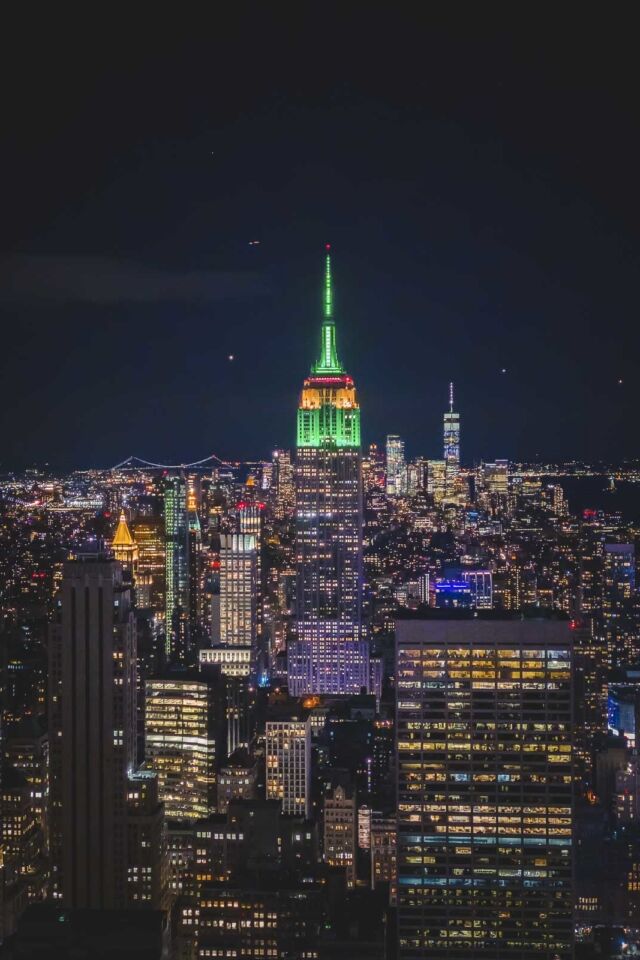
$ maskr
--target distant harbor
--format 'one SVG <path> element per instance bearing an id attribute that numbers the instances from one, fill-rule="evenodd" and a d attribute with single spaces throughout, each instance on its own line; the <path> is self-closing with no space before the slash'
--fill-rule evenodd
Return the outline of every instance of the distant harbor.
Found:
<path id="1" fill-rule="evenodd" d="M 565 476 L 544 478 L 551 482 L 556 482 L 561 485 L 569 504 L 570 512 L 577 513 L 589 508 L 603 510 L 608 513 L 619 512 L 626 520 L 640 521 L 640 483 L 627 480 L 617 480 L 612 484 L 608 475 L 569 477 Z"/>

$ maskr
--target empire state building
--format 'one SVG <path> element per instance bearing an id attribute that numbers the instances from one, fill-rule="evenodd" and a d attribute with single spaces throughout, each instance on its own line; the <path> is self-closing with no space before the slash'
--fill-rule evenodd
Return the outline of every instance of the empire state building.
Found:
<path id="1" fill-rule="evenodd" d="M 296 638 L 289 646 L 288 667 L 289 692 L 294 696 L 307 694 L 344 695 L 356 693 L 369 686 L 369 651 L 362 624 L 363 561 L 362 556 L 362 506 L 360 412 L 353 379 L 347 375 L 337 355 L 330 253 L 327 245 L 322 328 L 319 359 L 304 382 L 297 415 L 297 452 L 295 472 L 296 506 Z"/>

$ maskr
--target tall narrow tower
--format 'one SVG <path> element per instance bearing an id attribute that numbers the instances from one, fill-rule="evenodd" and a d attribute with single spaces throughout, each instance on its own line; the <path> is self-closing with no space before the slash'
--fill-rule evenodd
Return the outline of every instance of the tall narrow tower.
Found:
<path id="1" fill-rule="evenodd" d="M 444 456 L 446 471 L 446 488 L 447 494 L 452 493 L 455 481 L 458 476 L 460 467 L 460 414 L 454 411 L 454 383 L 449 384 L 449 410 L 444 413 Z"/>
<path id="2" fill-rule="evenodd" d="M 167 477 L 164 490 L 165 554 L 165 620 L 166 652 L 167 658 L 175 662 L 185 662 L 187 653 L 187 644 L 189 601 L 189 536 L 186 481 L 184 475 Z"/>
<path id="3" fill-rule="evenodd" d="M 127 847 L 126 812 L 128 775 L 134 771 L 136 721 L 135 705 L 136 685 L 136 637 L 129 585 L 123 582 L 121 563 L 96 553 L 64 564 L 57 620 L 51 627 L 49 650 L 50 664 L 49 726 L 51 741 L 50 810 L 54 892 L 69 906 L 122 908 L 127 902 Z"/>
<path id="4" fill-rule="evenodd" d="M 296 508 L 296 605 L 297 637 L 288 650 L 288 677 L 290 693 L 295 696 L 311 693 L 340 695 L 356 693 L 369 685 L 369 654 L 362 626 L 362 499 L 360 437 L 360 411 L 352 378 L 347 375 L 337 356 L 330 254 L 327 245 L 320 356 L 304 383 L 297 415 L 297 452 L 295 472 Z"/>
<path id="5" fill-rule="evenodd" d="M 49 735 L 50 739 L 49 796 L 50 852 L 52 868 L 51 884 L 53 896 L 66 907 L 104 909 L 141 908 L 166 909 L 167 866 L 163 806 L 159 803 L 156 775 L 136 768 L 136 630 L 130 583 L 123 575 L 121 563 L 102 553 L 80 553 L 77 559 L 66 562 L 49 637 Z"/>
<path id="6" fill-rule="evenodd" d="M 188 579 L 188 600 L 189 648 L 186 655 L 186 661 L 190 667 L 194 665 L 193 657 L 201 620 L 202 576 L 202 535 L 200 521 L 198 513 L 198 501 L 194 477 L 189 477 L 187 483 L 187 499 Z"/>

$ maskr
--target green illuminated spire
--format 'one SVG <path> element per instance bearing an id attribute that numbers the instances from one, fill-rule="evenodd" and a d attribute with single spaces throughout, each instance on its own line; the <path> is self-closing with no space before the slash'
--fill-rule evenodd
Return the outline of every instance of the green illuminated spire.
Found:
<path id="1" fill-rule="evenodd" d="M 331 264 L 330 257 L 330 253 L 327 253 L 326 257 L 324 295 L 324 314 L 325 318 L 332 319 L 333 311 L 332 302 L 333 298 L 332 293 Z M 326 249 L 330 249 L 328 245 Z"/>
<path id="2" fill-rule="evenodd" d="M 343 373 L 344 369 L 340 363 L 337 355 L 335 323 L 333 317 L 333 292 L 331 270 L 330 245 L 326 244 L 327 251 L 325 265 L 325 275 L 323 299 L 323 310 L 324 316 L 321 334 L 321 348 L 320 359 L 312 368 L 312 373 L 322 375 L 338 375 Z"/>

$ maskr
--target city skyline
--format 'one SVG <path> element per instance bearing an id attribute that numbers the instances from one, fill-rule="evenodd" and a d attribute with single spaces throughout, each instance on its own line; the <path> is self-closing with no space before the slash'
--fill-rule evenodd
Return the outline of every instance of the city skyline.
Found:
<path id="1" fill-rule="evenodd" d="M 496 456 L 496 450 L 487 448 L 482 455 L 478 455 L 477 438 L 477 411 L 473 397 L 468 396 L 469 408 L 464 408 L 465 381 L 451 380 L 445 376 L 432 379 L 431 397 L 432 403 L 424 406 L 425 420 L 429 425 L 428 436 L 423 428 L 422 436 L 400 429 L 400 436 L 405 445 L 409 436 L 409 455 L 440 456 L 442 448 L 442 411 L 445 411 L 445 421 L 452 406 L 454 382 L 458 422 L 462 412 L 465 422 L 465 430 L 463 450 L 471 449 L 472 453 L 469 457 L 461 456 L 458 448 L 458 459 L 461 466 L 472 466 Z M 536 445 L 528 446 L 515 444 L 519 453 L 505 453 L 505 447 L 510 445 L 508 440 L 498 452 L 511 460 L 525 462 L 558 462 L 584 459 L 588 462 L 604 462 L 609 458 L 594 451 L 583 457 L 570 451 L 561 456 L 559 446 L 553 451 L 535 449 Z M 295 443 L 294 431 L 289 428 L 288 435 L 279 437 L 271 442 L 258 443 L 258 449 L 240 449 L 233 440 L 230 453 L 219 444 L 212 455 L 223 462 L 230 462 L 266 458 L 276 447 L 293 447 Z M 76 469 L 106 469 L 117 465 L 117 454 L 115 463 L 59 460 L 45 461 L 36 459 L 27 461 L 18 457 L 16 461 L 0 460 L 0 472 L 36 467 L 48 466 L 55 470 Z M 144 437 L 139 434 L 133 442 L 136 449 L 140 448 L 143 462 L 156 454 L 160 460 L 169 459 L 172 468 L 195 465 L 189 458 L 189 453 L 207 457 L 205 448 L 182 448 L 187 451 L 183 459 L 160 455 L 174 451 L 176 447 L 166 449 L 166 434 L 161 443 L 156 442 L 154 450 L 146 449 Z M 502 401 L 508 406 L 509 400 L 510 370 L 504 366 L 494 371 Z M 363 428 L 363 446 L 373 442 L 382 442 L 385 436 L 393 435 L 402 424 L 402 412 L 398 421 L 391 425 L 386 434 L 374 435 L 371 429 Z M 221 368 L 227 375 L 236 368 L 243 354 L 226 354 L 221 350 L 216 358 Z M 353 332 L 347 323 L 343 323 L 346 347 L 356 354 L 356 363 L 361 354 L 353 340 Z M 290 405 L 291 395 L 278 401 L 277 420 L 281 419 L 282 408 Z M 375 394 L 368 393 L 365 386 L 365 395 L 375 414 L 377 401 Z M 305 324 L 305 343 L 311 339 L 314 322 Z M 625 385 L 624 380 L 619 380 L 615 382 L 621 393 Z M 240 416 L 237 423 L 232 415 L 231 420 L 236 428 L 240 429 Z M 630 453 L 622 456 L 623 461 L 633 459 Z M 327 243 L 317 246 L 330 248 L 331 244 Z M 460 392 L 464 396 L 461 404 L 458 399 Z M 125 448 L 116 446 L 120 455 Z M 183 435 L 184 431 L 178 428 L 177 435 Z M 320 258 L 316 253 L 316 268 Z M 307 311 L 309 307 L 309 298 L 307 290 Z M 434 396 L 436 388 L 441 396 Z M 149 459 L 149 466 L 155 461 Z M 492 442 L 501 444 L 498 439 Z M 130 454 L 135 457 L 141 454 Z"/>
<path id="2" fill-rule="evenodd" d="M 81 11 L 11 11 L 4 68 L 9 102 L 0 136 L 5 172 L 0 238 L 0 435 L 0 960 L 222 960 L 625 960 L 640 954 L 640 485 L 637 291 L 640 128 L 636 121 L 635 35 L 620 11 L 477 6 L 394 10 L 329 4 L 272 10 L 252 4 L 188 16 L 103 17 L 97 30 Z"/>
<path id="3" fill-rule="evenodd" d="M 444 410 L 445 432 L 445 458 L 448 458 L 447 449 L 453 454 L 453 460 L 460 466 L 471 466 L 489 459 L 493 454 L 489 451 L 482 457 L 475 456 L 470 460 L 461 456 L 459 435 L 460 429 L 460 419 L 459 404 L 457 398 L 459 391 L 459 383 L 455 382 L 456 405 L 458 409 L 455 413 L 453 408 L 454 398 L 454 381 L 449 380 L 443 383 L 443 398 L 445 395 L 444 390 L 446 386 L 446 395 L 449 401 L 443 401 L 440 408 Z M 418 453 L 421 455 L 438 454 L 438 440 L 436 427 L 435 435 L 430 435 L 426 439 L 426 447 L 418 449 L 415 443 L 415 438 L 410 452 L 414 455 Z M 509 455 L 508 459 L 532 462 L 559 459 L 550 456 L 545 458 L 544 453 L 535 453 L 532 448 L 527 454 L 517 457 Z M 463 451 L 468 443 L 473 450 L 474 439 L 472 434 L 470 439 L 468 435 L 467 418 L 473 425 L 475 412 L 473 400 L 469 398 L 471 402 L 468 414 L 465 410 L 465 433 Z M 294 437 L 289 435 L 287 444 L 282 444 L 275 442 L 268 444 L 265 449 L 264 443 L 258 452 L 252 451 L 255 458 L 266 457 L 270 451 L 279 446 L 294 446 Z M 230 370 L 234 368 L 240 359 L 240 355 L 228 354 L 218 358 L 222 366 Z M 77 463 L 72 466 L 67 464 L 66 469 L 100 469 L 118 465 L 105 463 L 97 464 Z M 27 463 L 13 464 L 0 462 L 0 470 L 23 469 L 29 466 L 43 466 L 43 463 L 25 464 Z M 504 381 L 506 391 L 506 386 L 509 382 L 509 369 L 504 366 L 494 372 L 498 382 Z M 188 457 L 182 462 L 174 462 L 170 468 L 178 468 L 182 466 L 193 466 L 194 462 L 188 462 Z M 367 443 L 384 439 L 381 437 L 373 437 L 370 430 L 365 435 Z M 435 411 L 430 411 L 426 419 L 430 422 L 436 419 Z M 327 306 L 324 300 L 326 296 L 326 283 L 322 295 L 322 310 Z M 458 427 L 449 428 L 449 440 L 447 440 L 447 423 L 453 424 L 454 420 Z M 406 445 L 405 435 L 402 431 L 400 435 L 403 445 Z M 238 455 L 235 460 L 247 459 L 245 450 L 242 457 Z M 53 467 L 59 469 L 64 469 L 64 465 L 55 463 Z M 331 250 L 331 244 L 327 242 L 324 246 L 326 251 Z M 224 456 L 219 458 L 216 451 L 212 456 L 224 462 Z M 330 296 L 335 299 L 335 294 L 332 283 Z M 619 381 L 616 385 L 620 388 L 624 387 L 624 381 Z M 147 454 L 151 456 L 150 451 L 145 451 L 145 456 L 142 457 L 143 462 L 147 462 L 145 458 Z M 584 459 L 599 460 L 598 456 Z M 370 395 L 367 399 L 371 402 L 375 398 Z M 143 441 L 140 437 L 136 442 L 140 445 Z M 387 433 L 387 438 L 398 434 Z M 347 325 L 347 342 L 349 345 L 348 327 Z M 232 462 L 234 458 L 230 456 L 228 461 Z M 567 459 L 581 459 L 578 457 L 571 457 Z M 464 382 L 461 389 L 464 395 Z M 352 350 L 355 344 L 350 343 Z M 506 394 L 502 398 L 507 401 Z M 442 449 L 442 443 L 440 439 L 440 449 Z M 447 444 L 454 444 L 448 448 Z M 437 379 L 434 383 L 439 384 Z M 162 464 L 155 464 L 161 467 Z M 153 461 L 149 461 L 150 466 Z M 454 467 L 454 472 L 458 468 Z M 313 326 L 308 324 L 305 326 Z M 375 410 L 375 402 L 373 405 Z"/>
<path id="4" fill-rule="evenodd" d="M 295 390 L 290 371 L 302 368 L 314 342 L 313 310 L 319 248 L 332 242 L 344 348 L 367 410 L 364 443 L 398 432 L 412 451 L 437 456 L 442 400 L 452 379 L 465 423 L 464 460 L 633 456 L 637 352 L 637 132 L 632 125 L 630 62 L 596 22 L 585 16 L 575 43 L 575 23 L 559 15 L 551 37 L 541 21 L 523 30 L 477 13 L 461 33 L 453 16 L 436 17 L 424 35 L 405 26 L 383 60 L 356 40 L 360 25 L 350 13 L 331 40 L 332 70 L 326 71 L 320 42 L 302 61 L 287 24 L 267 44 L 248 41 L 239 60 L 215 37 L 180 41 L 167 74 L 162 53 L 176 38 L 165 38 L 154 51 L 135 41 L 135 30 L 89 61 L 71 32 L 52 47 L 30 43 L 14 74 L 46 72 L 47 85 L 23 84 L 3 131 L 7 174 L 0 242 L 0 305 L 6 318 L 0 397 L 3 470 L 45 460 L 62 468 L 112 465 L 131 453 L 166 462 L 188 461 L 214 450 L 225 458 L 257 457 L 293 445 L 289 409 Z M 309 17 L 306 35 L 319 41 L 328 27 Z M 384 43 L 383 26 L 373 12 L 368 27 Z M 564 431 L 552 428 L 561 414 Z"/>

